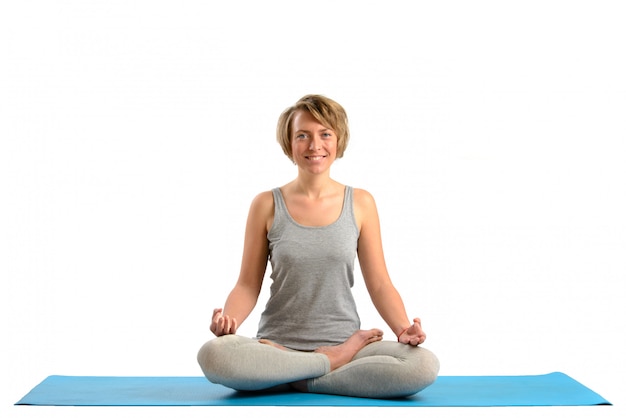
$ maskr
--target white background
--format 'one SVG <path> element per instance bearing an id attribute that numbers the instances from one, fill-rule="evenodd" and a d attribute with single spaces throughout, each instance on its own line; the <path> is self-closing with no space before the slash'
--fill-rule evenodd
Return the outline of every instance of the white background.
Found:
<path id="1" fill-rule="evenodd" d="M 343 104 L 350 117 L 352 138 L 344 158 L 333 167 L 336 180 L 372 191 L 379 205 L 387 264 L 412 316 L 420 316 L 429 337 L 426 345 L 440 356 L 442 375 L 499 375 L 565 372 L 616 404 L 612 407 L 580 408 L 392 409 L 392 414 L 440 416 L 617 416 L 624 412 L 624 281 L 626 277 L 626 13 L 621 1 L 441 1 L 437 2 L 374 1 L 27 1 L 5 1 L 0 8 L 0 259 L 2 322 L 1 390 L 2 417 L 139 415 L 198 416 L 233 412 L 233 408 L 81 408 L 17 407 L 12 405 L 48 375 L 201 375 L 194 355 L 209 337 L 210 310 L 221 305 L 238 274 L 245 221 L 250 200 L 259 192 L 290 181 L 297 173 L 275 142 L 275 123 L 281 111 L 306 93 L 323 93 Z M 364 327 L 381 327 L 394 338 L 373 310 L 360 282 L 356 287 Z M 324 408 L 243 408 L 242 413 L 318 416 Z M 241 334 L 254 334 L 259 310 L 241 327 Z M 358 414 L 388 413 L 376 408 Z"/>

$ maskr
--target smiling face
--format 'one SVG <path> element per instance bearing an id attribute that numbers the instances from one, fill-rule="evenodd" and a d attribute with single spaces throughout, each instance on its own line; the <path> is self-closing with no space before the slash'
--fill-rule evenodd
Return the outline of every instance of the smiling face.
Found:
<path id="1" fill-rule="evenodd" d="M 325 126 L 315 119 L 311 113 L 307 111 L 299 110 L 293 116 L 291 130 L 291 149 L 294 161 L 300 169 L 312 173 L 321 173 L 327 171 L 337 157 L 337 135 L 333 130 Z"/>
<path id="2" fill-rule="evenodd" d="M 349 140 L 349 131 L 347 114 L 341 105 L 333 100 L 321 95 L 305 95 L 293 105 L 283 111 L 278 120 L 276 134 L 276 138 L 284 153 L 294 162 L 296 162 L 292 154 L 293 149 L 292 144 L 294 137 L 294 119 L 297 113 L 304 112 L 309 114 L 318 123 L 331 130 L 336 138 L 336 146 L 335 159 L 342 158 Z"/>

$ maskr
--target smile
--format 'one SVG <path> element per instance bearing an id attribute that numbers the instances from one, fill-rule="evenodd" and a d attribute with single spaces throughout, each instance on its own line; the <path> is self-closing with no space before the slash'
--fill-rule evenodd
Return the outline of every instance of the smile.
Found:
<path id="1" fill-rule="evenodd" d="M 311 160 L 312 161 L 317 161 L 322 159 L 326 157 L 327 156 L 308 156 L 304 158 Z"/>

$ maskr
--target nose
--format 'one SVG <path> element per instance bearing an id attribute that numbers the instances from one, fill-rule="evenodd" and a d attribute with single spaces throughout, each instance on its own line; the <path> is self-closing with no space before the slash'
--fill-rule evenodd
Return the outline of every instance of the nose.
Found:
<path id="1" fill-rule="evenodd" d="M 309 150 L 312 150 L 321 149 L 321 139 L 315 135 L 313 136 L 312 137 L 309 146 Z"/>

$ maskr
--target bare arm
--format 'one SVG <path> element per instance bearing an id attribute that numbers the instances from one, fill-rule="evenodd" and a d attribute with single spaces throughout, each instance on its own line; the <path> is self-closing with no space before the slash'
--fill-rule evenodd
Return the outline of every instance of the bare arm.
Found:
<path id="1" fill-rule="evenodd" d="M 384 257 L 378 212 L 373 197 L 367 191 L 356 189 L 355 194 L 355 213 L 360 230 L 360 235 L 358 245 L 358 256 L 367 289 L 374 305 L 383 319 L 397 336 L 399 341 L 409 344 L 416 345 L 422 343 L 426 337 L 422 330 L 419 318 L 414 318 L 412 325 L 406 313 L 405 306 L 401 297 L 390 278 Z"/>
<path id="2" fill-rule="evenodd" d="M 247 219 L 243 253 L 240 272 L 237 282 L 228 297 L 223 309 L 214 309 L 211 330 L 217 336 L 228 334 L 234 334 L 239 326 L 248 316 L 256 305 L 261 288 L 267 265 L 269 251 L 267 239 L 267 232 L 273 218 L 273 198 L 270 191 L 257 196 L 252 202 Z"/>

